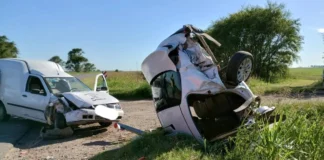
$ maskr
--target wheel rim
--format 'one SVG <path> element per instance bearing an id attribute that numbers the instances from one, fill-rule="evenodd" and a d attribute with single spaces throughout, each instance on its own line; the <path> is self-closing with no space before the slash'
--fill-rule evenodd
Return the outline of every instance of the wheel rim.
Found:
<path id="1" fill-rule="evenodd" d="M 242 63 L 240 65 L 237 73 L 237 77 L 238 81 L 246 81 L 246 80 L 249 76 L 252 70 L 252 60 L 249 58 L 245 58 L 247 59 L 244 59 Z"/>

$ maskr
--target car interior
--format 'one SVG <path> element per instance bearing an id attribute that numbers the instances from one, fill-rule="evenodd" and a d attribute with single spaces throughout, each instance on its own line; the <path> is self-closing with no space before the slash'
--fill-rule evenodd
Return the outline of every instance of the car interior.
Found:
<path id="1" fill-rule="evenodd" d="M 40 80 L 39 79 L 39 78 L 31 76 L 30 78 L 29 76 L 29 79 L 27 83 L 27 89 L 26 91 L 34 94 L 45 95 L 46 95 L 44 88 Z"/>

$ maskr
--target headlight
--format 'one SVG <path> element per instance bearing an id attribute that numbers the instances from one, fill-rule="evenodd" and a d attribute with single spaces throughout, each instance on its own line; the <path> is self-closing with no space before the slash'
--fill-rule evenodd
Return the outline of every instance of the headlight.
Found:
<path id="1" fill-rule="evenodd" d="M 117 109 L 121 109 L 121 107 L 119 103 L 116 103 L 112 104 L 107 104 L 107 107 L 110 108 Z"/>

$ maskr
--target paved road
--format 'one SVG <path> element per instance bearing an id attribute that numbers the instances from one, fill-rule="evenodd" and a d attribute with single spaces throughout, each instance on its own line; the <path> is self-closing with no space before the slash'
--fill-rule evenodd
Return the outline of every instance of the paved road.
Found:
<path id="1" fill-rule="evenodd" d="M 28 130 L 33 122 L 26 120 L 15 119 L 11 119 L 10 121 L 2 123 L 0 123 L 0 159 L 2 159 L 5 155 L 13 146 L 19 139 L 23 137 L 23 136 Z"/>

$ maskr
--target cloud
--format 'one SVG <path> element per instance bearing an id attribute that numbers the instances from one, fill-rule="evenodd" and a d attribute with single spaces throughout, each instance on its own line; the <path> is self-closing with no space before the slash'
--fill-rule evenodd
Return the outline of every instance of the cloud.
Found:
<path id="1" fill-rule="evenodd" d="M 324 28 L 319 28 L 318 31 L 320 33 L 324 33 Z"/>

